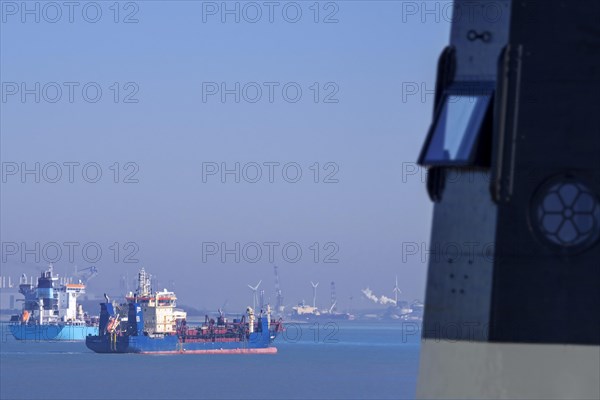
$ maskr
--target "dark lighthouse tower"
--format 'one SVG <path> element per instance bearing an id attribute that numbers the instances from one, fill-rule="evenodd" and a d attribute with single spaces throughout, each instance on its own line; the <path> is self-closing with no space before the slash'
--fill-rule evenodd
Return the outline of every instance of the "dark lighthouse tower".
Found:
<path id="1" fill-rule="evenodd" d="M 442 53 L 439 62 L 433 122 L 418 162 L 428 168 L 427 190 L 435 204 L 431 241 L 432 254 L 429 265 L 418 398 L 600 398 L 600 169 L 600 1 L 588 0 L 555 1 L 456 0 L 449 46 Z"/>

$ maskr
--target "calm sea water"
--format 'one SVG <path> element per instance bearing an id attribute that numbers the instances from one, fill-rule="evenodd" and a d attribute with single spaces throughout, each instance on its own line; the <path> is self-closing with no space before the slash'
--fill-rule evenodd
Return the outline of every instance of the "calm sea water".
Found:
<path id="1" fill-rule="evenodd" d="M 278 354 L 272 355 L 175 355 L 165 356 L 122 354 L 96 354 L 90 351 L 80 342 L 17 342 L 10 335 L 5 324 L 0 324 L 2 336 L 0 343 L 0 399 L 248 399 L 407 399 L 414 398 L 418 370 L 419 340 L 417 335 L 404 333 L 400 324 L 338 322 L 336 330 L 322 324 L 318 326 L 304 325 L 289 326 L 285 336 L 277 339 Z"/>

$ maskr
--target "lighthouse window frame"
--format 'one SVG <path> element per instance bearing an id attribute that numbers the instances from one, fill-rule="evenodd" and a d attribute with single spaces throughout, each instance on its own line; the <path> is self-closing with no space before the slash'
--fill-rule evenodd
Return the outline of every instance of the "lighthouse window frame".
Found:
<path id="1" fill-rule="evenodd" d="M 445 90 L 441 102 L 429 131 L 419 159 L 419 164 L 427 166 L 474 166 L 477 156 L 477 147 L 486 116 L 491 110 L 493 94 L 493 84 L 487 82 L 467 83 L 462 82 L 451 86 Z"/>

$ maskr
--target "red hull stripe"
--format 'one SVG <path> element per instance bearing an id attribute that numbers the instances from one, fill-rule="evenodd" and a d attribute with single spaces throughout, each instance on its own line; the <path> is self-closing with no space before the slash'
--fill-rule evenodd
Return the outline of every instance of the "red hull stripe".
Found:
<path id="1" fill-rule="evenodd" d="M 277 353 L 277 348 L 273 347 L 268 348 L 246 349 L 228 349 L 194 350 L 184 350 L 166 351 L 162 351 L 140 352 L 140 354 L 273 354 Z"/>

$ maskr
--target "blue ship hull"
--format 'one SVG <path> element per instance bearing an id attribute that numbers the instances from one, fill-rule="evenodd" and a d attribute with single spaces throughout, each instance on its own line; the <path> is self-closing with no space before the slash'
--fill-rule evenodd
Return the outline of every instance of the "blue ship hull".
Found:
<path id="1" fill-rule="evenodd" d="M 13 324 L 8 327 L 16 340 L 47 341 L 84 341 L 88 335 L 98 335 L 98 327 L 74 325 L 35 325 Z"/>
<path id="2" fill-rule="evenodd" d="M 113 336 L 109 335 L 99 336 L 90 336 L 86 338 L 86 346 L 90 349 L 98 353 L 130 353 L 153 354 L 224 354 L 228 353 L 237 354 L 252 354 L 277 353 L 277 348 L 270 346 L 268 338 L 265 342 L 262 336 L 257 335 L 246 341 L 228 342 L 210 341 L 204 342 L 188 341 L 176 335 L 171 335 L 160 338 L 154 338 L 147 336 Z"/>

